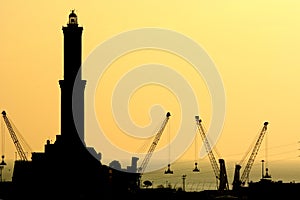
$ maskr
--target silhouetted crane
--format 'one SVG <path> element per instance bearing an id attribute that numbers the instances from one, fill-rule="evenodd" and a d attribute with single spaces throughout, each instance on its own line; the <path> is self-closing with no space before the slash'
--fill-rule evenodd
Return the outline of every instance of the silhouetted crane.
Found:
<path id="1" fill-rule="evenodd" d="M 169 120 L 170 115 L 171 116 L 170 112 L 167 112 L 166 116 L 159 130 L 156 134 L 154 139 L 145 157 L 141 164 L 141 165 L 137 170 L 137 171 L 140 175 L 140 179 L 143 174 L 147 166 L 154 151 L 157 145 L 159 140 L 160 140 L 162 134 Z M 169 168 L 169 165 L 168 166 Z"/>
<path id="2" fill-rule="evenodd" d="M 258 136 L 258 138 L 252 150 L 252 152 L 250 156 L 242 174 L 241 179 L 240 176 L 241 163 L 242 163 L 244 159 L 238 164 L 236 164 L 235 169 L 234 175 L 233 188 L 234 190 L 240 187 L 240 186 L 244 186 L 249 180 L 249 175 L 253 164 L 260 147 L 263 139 L 267 130 L 267 128 L 268 122 L 264 122 L 264 123 L 263 127 Z M 246 155 L 248 155 L 249 152 L 248 151 L 244 157 L 245 159 Z"/>
<path id="3" fill-rule="evenodd" d="M 212 149 L 208 140 L 204 129 L 201 123 L 203 121 L 198 117 L 200 116 L 195 116 L 197 127 L 200 134 L 204 143 L 210 161 L 216 178 L 219 182 L 218 189 L 219 191 L 228 190 L 229 190 L 228 180 L 226 171 L 225 162 L 223 159 L 219 159 L 220 169 L 217 163 L 216 159 L 213 153 Z"/>
<path id="4" fill-rule="evenodd" d="M 7 127 L 14 144 L 21 161 L 28 161 L 28 159 L 25 152 L 22 147 L 21 143 L 20 143 L 16 134 L 11 123 L 6 115 L 6 113 L 4 110 L 2 113 L 4 121 Z"/>

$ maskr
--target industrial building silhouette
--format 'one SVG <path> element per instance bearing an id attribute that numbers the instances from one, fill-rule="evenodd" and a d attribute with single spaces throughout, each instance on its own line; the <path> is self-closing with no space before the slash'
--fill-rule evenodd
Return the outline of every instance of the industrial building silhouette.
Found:
<path id="1" fill-rule="evenodd" d="M 91 154 L 94 150 L 86 146 L 84 142 L 84 91 L 87 80 L 82 80 L 81 75 L 82 32 L 83 28 L 78 25 L 78 20 L 77 16 L 73 10 L 69 15 L 69 20 L 67 26 L 62 27 L 64 38 L 64 71 L 63 80 L 59 80 L 59 84 L 61 91 L 61 133 L 57 135 L 54 144 L 47 140 L 44 148 L 44 152 L 32 152 L 32 156 L 31 161 L 16 160 L 14 164 L 14 168 L 12 180 L 12 186 L 9 190 L 11 199 L 29 198 L 32 199 L 54 199 L 58 198 L 83 199 L 90 199 L 102 196 L 127 194 L 129 190 L 136 190 L 139 175 L 136 173 L 129 173 L 117 170 L 103 164 Z M 72 103 L 77 106 L 75 107 L 79 120 L 74 123 L 73 116 Z M 76 84 L 76 90 L 73 91 L 74 84 Z"/>

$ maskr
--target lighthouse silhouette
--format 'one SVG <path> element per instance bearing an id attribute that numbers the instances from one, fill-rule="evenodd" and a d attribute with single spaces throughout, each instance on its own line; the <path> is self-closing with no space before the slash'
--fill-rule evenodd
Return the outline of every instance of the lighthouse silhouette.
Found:
<path id="1" fill-rule="evenodd" d="M 130 190 L 136 189 L 139 175 L 138 174 L 119 171 L 102 164 L 101 161 L 91 154 L 90 148 L 87 148 L 84 139 L 84 91 L 87 81 L 82 79 L 81 64 L 82 60 L 81 56 L 82 52 L 82 37 L 83 27 L 78 25 L 78 17 L 73 9 L 69 15 L 67 26 L 62 27 L 64 39 L 63 46 L 64 50 L 63 75 L 63 79 L 58 81 L 61 91 L 61 121 L 60 134 L 56 135 L 54 144 L 47 140 L 44 148 L 44 152 L 32 152 L 32 157 L 30 161 L 15 161 L 12 181 L 13 183 L 12 194 L 12 198 L 18 199 L 22 198 L 39 199 L 54 199 L 58 198 L 69 199 L 90 199 L 103 196 L 111 196 L 125 194 Z M 74 109 L 76 112 L 76 121 L 74 121 Z"/>

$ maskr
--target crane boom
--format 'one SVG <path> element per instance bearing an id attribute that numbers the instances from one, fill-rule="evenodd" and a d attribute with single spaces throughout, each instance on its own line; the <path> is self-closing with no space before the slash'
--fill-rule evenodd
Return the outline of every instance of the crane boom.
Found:
<path id="1" fill-rule="evenodd" d="M 137 173 L 143 174 L 152 155 L 155 149 L 162 134 L 169 120 L 170 114 L 170 112 L 167 112 L 166 117 L 163 122 L 153 141 L 145 157 L 137 171 L 139 172 Z"/>
<path id="2" fill-rule="evenodd" d="M 2 113 L 4 121 L 9 131 L 11 137 L 18 153 L 18 156 L 19 154 L 21 160 L 26 161 L 28 160 L 24 151 L 21 145 L 13 128 L 9 120 L 6 115 L 6 113 L 4 110 Z"/>
<path id="3" fill-rule="evenodd" d="M 263 127 L 255 144 L 251 154 L 245 167 L 241 177 L 241 183 L 244 185 L 247 180 L 248 180 L 251 169 L 255 159 L 260 147 L 265 134 L 267 130 L 267 128 L 268 122 L 264 122 L 264 126 Z"/>
<path id="4" fill-rule="evenodd" d="M 206 136 L 205 131 L 201 123 L 203 121 L 198 117 L 200 116 L 195 116 L 197 127 L 205 146 L 210 161 L 216 178 L 220 181 L 218 190 L 227 190 L 229 189 L 227 175 L 225 167 L 225 163 L 223 159 L 219 159 L 219 162 L 221 166 L 221 172 L 220 170 L 215 157 L 213 153 L 212 149 L 208 140 Z"/>
<path id="5" fill-rule="evenodd" d="M 201 123 L 203 121 L 197 116 L 196 115 L 196 119 L 197 127 L 198 129 L 202 139 L 204 142 L 205 147 L 208 154 L 209 159 L 211 163 L 215 176 L 219 179 L 219 172 L 220 170 L 217 163 L 214 155 L 212 151 L 211 147 L 207 138 L 203 127 Z"/>

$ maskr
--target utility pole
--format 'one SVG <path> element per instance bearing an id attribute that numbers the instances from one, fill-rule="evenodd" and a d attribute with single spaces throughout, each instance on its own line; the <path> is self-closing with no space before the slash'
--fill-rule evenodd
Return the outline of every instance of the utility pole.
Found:
<path id="1" fill-rule="evenodd" d="M 2 162 L 0 164 L 0 182 L 4 181 L 3 180 L 3 171 L 4 167 L 6 164 L 4 161 L 4 155 L 2 155 L 1 159 L 2 157 Z"/>
<path id="2" fill-rule="evenodd" d="M 183 189 L 184 192 L 185 190 L 185 183 L 186 175 L 182 175 L 183 185 L 182 189 Z"/>
<path id="3" fill-rule="evenodd" d="M 262 180 L 264 177 L 264 160 L 261 160 L 262 164 Z"/>

